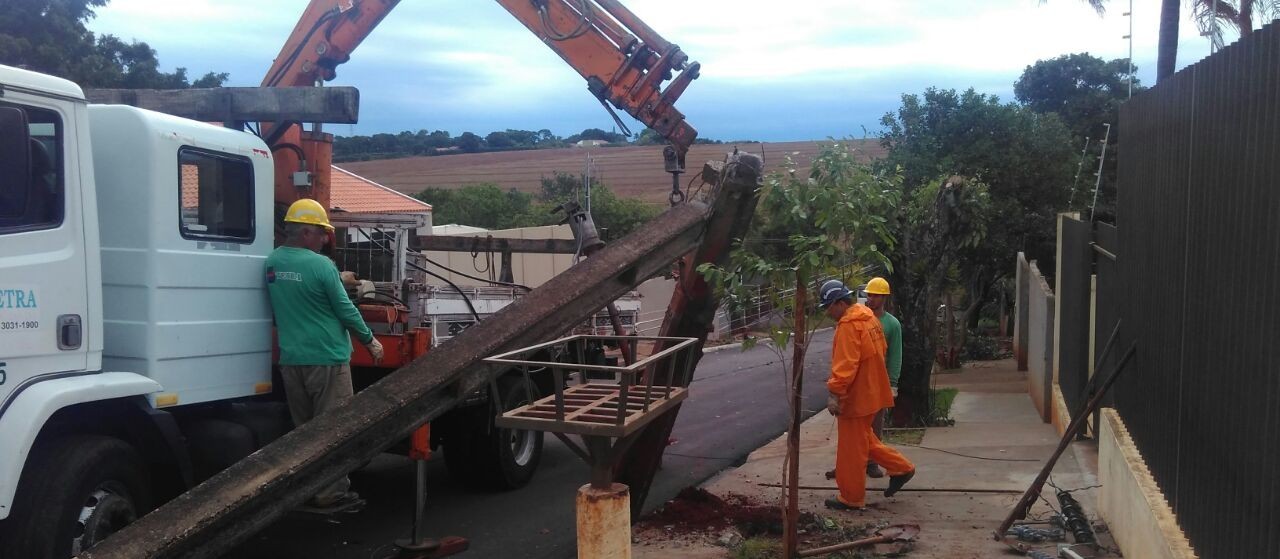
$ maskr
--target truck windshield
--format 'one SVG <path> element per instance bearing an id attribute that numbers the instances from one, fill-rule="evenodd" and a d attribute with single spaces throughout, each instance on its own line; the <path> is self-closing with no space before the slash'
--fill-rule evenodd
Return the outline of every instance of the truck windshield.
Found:
<path id="1" fill-rule="evenodd" d="M 30 137 L 30 172 L 26 176 L 0 177 L 0 235 L 33 230 L 57 227 L 62 223 L 64 214 L 63 161 L 63 135 L 62 120 L 56 112 L 39 108 L 0 103 L 0 106 L 17 108 L 26 113 Z"/>

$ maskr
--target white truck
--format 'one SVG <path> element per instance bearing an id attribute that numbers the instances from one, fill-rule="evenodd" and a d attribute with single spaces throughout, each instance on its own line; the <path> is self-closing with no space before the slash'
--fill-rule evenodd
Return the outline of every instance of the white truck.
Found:
<path id="1" fill-rule="evenodd" d="M 61 559 L 78 553 L 155 507 L 291 429 L 273 374 L 272 320 L 264 283 L 263 262 L 274 247 L 273 162 L 270 150 L 257 135 L 125 106 L 87 104 L 80 88 L 69 81 L 0 65 L 0 557 Z M 498 485 L 520 486 L 533 474 L 542 438 L 493 429 L 493 404 L 479 393 L 471 410 L 455 410 L 433 423 L 433 443 L 444 444 L 451 471 L 498 474 Z M 428 327 L 445 316 L 420 315 L 412 325 Z M 505 382 L 503 390 L 524 395 L 524 386 Z M 374 371 L 356 384 L 368 384 L 387 371 Z"/>

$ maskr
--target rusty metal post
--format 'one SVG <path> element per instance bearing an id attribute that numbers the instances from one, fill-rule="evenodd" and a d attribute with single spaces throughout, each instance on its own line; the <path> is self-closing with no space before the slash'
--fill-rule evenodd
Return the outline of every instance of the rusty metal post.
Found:
<path id="1" fill-rule="evenodd" d="M 701 349 L 712 326 L 720 302 L 713 289 L 696 270 L 703 263 L 723 264 L 729 255 L 732 244 L 746 235 L 756 206 L 763 170 L 763 160 L 752 154 L 740 153 L 732 155 L 722 169 L 708 169 L 720 175 L 707 182 L 718 185 L 718 191 L 703 241 L 696 252 L 685 258 L 660 332 L 661 336 L 698 338 L 697 350 L 689 353 L 690 363 L 680 362 L 681 370 L 693 370 L 701 356 Z M 660 464 L 679 410 L 678 408 L 649 424 L 620 462 L 616 479 L 630 487 L 632 494 L 631 504 L 633 516 L 638 517 Z M 682 380 L 684 386 L 691 379 L 691 375 Z"/>
<path id="2" fill-rule="evenodd" d="M 614 483 L 604 489 L 591 484 L 584 485 L 578 490 L 576 498 L 577 556 L 580 559 L 631 559 L 631 524 L 629 491 L 626 485 Z"/>
<path id="3" fill-rule="evenodd" d="M 484 357 L 536 343 L 563 333 L 641 282 L 667 268 L 672 261 L 698 246 L 708 221 L 706 205 L 688 204 L 667 211 L 641 230 L 617 242 L 522 297 L 496 314 L 362 391 L 330 413 L 317 417 L 134 523 L 79 557 L 83 559 L 123 558 L 218 557 L 314 494 L 334 479 L 349 472 L 484 387 L 502 371 L 483 363 Z M 732 206 L 717 205 L 711 220 L 723 220 L 714 213 Z"/>
<path id="4" fill-rule="evenodd" d="M 805 330 L 807 285 L 798 269 L 796 275 L 796 289 L 793 307 L 794 319 L 793 361 L 792 366 L 789 398 L 791 415 L 787 443 L 787 483 L 784 521 L 783 557 L 789 559 L 797 555 L 798 549 L 798 470 L 801 417 L 803 373 L 806 347 Z"/>

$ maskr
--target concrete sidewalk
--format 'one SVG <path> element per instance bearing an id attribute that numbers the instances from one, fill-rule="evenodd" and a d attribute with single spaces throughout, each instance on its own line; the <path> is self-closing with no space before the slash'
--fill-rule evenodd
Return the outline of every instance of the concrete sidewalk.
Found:
<path id="1" fill-rule="evenodd" d="M 992 538 L 993 533 L 1055 449 L 1059 438 L 1053 427 L 1041 421 L 1027 393 L 1026 375 L 1017 371 L 1012 360 L 971 363 L 959 372 L 934 375 L 936 386 L 959 388 L 951 413 L 955 426 L 929 428 L 919 446 L 896 446 L 917 466 L 917 474 L 906 488 L 1006 490 L 1010 493 L 923 492 L 903 491 L 891 499 L 869 491 L 866 512 L 840 512 L 825 508 L 822 501 L 836 494 L 833 481 L 824 479 L 824 472 L 833 467 L 836 445 L 834 418 L 821 412 L 802 424 L 799 485 L 832 488 L 801 490 L 799 508 L 851 525 L 912 523 L 921 525 L 921 533 L 910 557 L 981 558 L 1020 554 Z M 754 451 L 743 466 L 724 471 L 702 486 L 719 497 L 731 494 L 747 495 L 764 504 L 780 504 L 783 490 L 760 485 L 781 482 L 785 447 L 785 435 Z M 1091 442 L 1076 443 L 1058 460 L 1051 481 L 1064 490 L 1096 486 L 1096 457 Z M 646 543 L 636 545 L 635 557 L 729 557 L 730 551 L 701 541 Z M 1091 519 L 1096 518 L 1096 489 L 1085 489 L 1073 493 Z M 1052 512 L 1043 500 L 1032 509 L 1032 516 L 1047 518 Z M 1051 486 L 1042 494 L 1056 509 L 1058 504 Z M 1033 547 L 1057 555 L 1055 544 L 1038 544 Z M 869 480 L 868 487 L 884 487 L 888 479 Z"/>

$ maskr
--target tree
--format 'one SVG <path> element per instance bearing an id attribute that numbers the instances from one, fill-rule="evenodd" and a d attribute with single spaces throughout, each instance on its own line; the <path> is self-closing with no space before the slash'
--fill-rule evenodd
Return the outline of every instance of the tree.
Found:
<path id="1" fill-rule="evenodd" d="M 514 147 L 518 144 L 508 133 L 495 131 L 485 136 L 485 144 L 491 149 L 500 150 Z"/>
<path id="2" fill-rule="evenodd" d="M 963 176 L 965 188 L 942 199 L 950 205 L 933 213 L 937 226 L 919 230 L 919 222 L 924 216 L 901 211 L 894 222 L 894 236 L 902 241 L 889 254 L 893 264 L 894 299 L 904 324 L 904 357 L 900 392 L 916 410 L 927 410 L 928 385 L 933 353 L 933 340 L 928 336 L 937 306 L 933 296 L 950 286 L 933 284 L 940 276 L 911 270 L 945 271 L 966 294 L 965 323 L 973 323 L 994 286 L 1008 273 L 1013 256 L 1019 249 L 1051 262 L 1055 214 L 1065 206 L 1076 161 L 1069 131 L 1056 114 L 1042 114 L 970 89 L 962 93 L 930 88 L 923 95 L 905 94 L 898 112 L 884 115 L 882 143 L 889 153 L 876 163 L 881 172 L 898 171 L 902 176 L 903 199 L 923 206 L 931 195 L 927 188 L 943 189 L 936 197 L 947 193 L 942 177 Z M 953 224 L 964 223 L 967 230 L 982 231 L 981 242 L 956 242 Z M 955 204 L 962 200 L 974 200 L 966 208 L 984 215 L 957 213 Z M 997 220 L 999 227 L 979 228 L 979 224 Z M 944 257 L 950 259 L 943 265 L 935 263 Z M 930 255 L 929 249 L 946 253 Z"/>
<path id="3" fill-rule="evenodd" d="M 1094 198 L 1091 193 L 1096 183 L 1101 187 L 1097 200 L 1102 215 L 1111 215 L 1114 203 L 1116 163 L 1118 152 L 1118 108 L 1128 97 L 1128 81 L 1129 61 L 1125 59 L 1104 60 L 1081 52 L 1039 61 L 1027 67 L 1015 85 L 1015 96 L 1024 106 L 1036 112 L 1057 114 L 1073 134 L 1073 146 L 1082 146 L 1088 140 L 1089 154 L 1095 157 L 1088 160 L 1089 174 L 1084 174 L 1085 160 L 1079 160 L 1076 175 L 1085 175 L 1085 181 L 1073 181 L 1072 209 L 1090 207 Z M 1088 178 L 1096 169 L 1096 158 L 1100 153 L 1105 130 L 1104 123 L 1111 124 L 1107 158 L 1102 169 L 1102 179 L 1096 182 Z M 1140 90 L 1142 85 L 1135 80 L 1134 88 Z"/>
<path id="4" fill-rule="evenodd" d="M 556 219 L 537 206 L 532 195 L 512 189 L 505 191 L 495 184 L 482 184 L 455 189 L 429 188 L 418 193 L 415 197 L 433 205 L 433 221 L 440 224 L 460 224 L 489 229 L 499 229 L 554 224 Z"/>
<path id="5" fill-rule="evenodd" d="M 596 128 L 588 128 L 577 134 L 568 137 L 564 140 L 570 144 L 585 140 L 599 140 L 611 143 L 618 143 L 625 144 L 628 140 L 627 136 L 619 133 L 606 131 Z"/>
<path id="6" fill-rule="evenodd" d="M 161 72 L 156 54 L 146 43 L 134 41 L 127 43 L 112 35 L 96 36 L 85 27 L 85 22 L 95 16 L 94 10 L 107 4 L 108 0 L 46 0 L 8 3 L 0 13 L 0 63 L 20 67 L 69 79 L 84 87 L 171 89 L 193 87 L 219 87 L 226 81 L 228 74 L 209 72 L 191 84 L 185 68 L 180 67 L 169 73 Z"/>
<path id="7" fill-rule="evenodd" d="M 666 143 L 666 141 L 664 137 L 654 129 L 645 127 L 636 138 L 634 142 L 635 145 L 662 145 Z"/>
<path id="8" fill-rule="evenodd" d="M 485 140 L 479 136 L 471 132 L 465 132 L 456 139 L 456 146 L 466 153 L 473 153 L 481 151 L 485 146 Z"/>
<path id="9" fill-rule="evenodd" d="M 1249 36 L 1252 32 L 1255 19 L 1265 22 L 1280 17 L 1280 2 L 1271 1 L 1241 0 L 1196 0 L 1193 5 L 1193 13 L 1202 34 L 1209 35 L 1215 47 L 1220 49 L 1224 44 L 1223 26 L 1219 22 L 1224 22 L 1227 27 L 1234 28 L 1242 39 Z"/>
<path id="10" fill-rule="evenodd" d="M 881 251 L 894 243 L 886 223 L 897 202 L 896 178 L 884 177 L 857 163 L 852 150 L 840 143 L 825 146 L 815 158 L 807 175 L 799 173 L 795 162 L 788 157 L 784 172 L 768 176 L 758 209 L 774 229 L 791 232 L 786 241 L 786 257 L 780 259 L 775 251 L 762 251 L 763 243 L 738 242 L 726 267 L 703 263 L 698 269 L 732 310 L 740 311 L 761 293 L 783 316 L 761 327 L 768 330 L 772 349 L 778 357 L 790 409 L 788 450 L 783 470 L 784 486 L 788 487 L 783 510 L 784 525 L 783 556 L 793 556 L 797 542 L 797 482 L 802 371 L 811 333 L 823 321 L 809 318 L 816 306 L 806 301 L 820 279 L 845 266 L 861 264 L 888 265 Z M 789 368 L 784 352 L 790 343 L 794 355 Z M 752 288 L 752 283 L 766 287 L 763 291 Z M 750 347 L 752 340 L 748 338 L 742 347 Z"/>
<path id="11" fill-rule="evenodd" d="M 1097 139 L 1102 137 L 1103 123 L 1117 123 L 1119 105 L 1128 98 L 1129 61 L 1125 59 L 1104 60 L 1085 53 L 1063 55 L 1049 60 L 1041 60 L 1026 68 L 1014 86 L 1015 96 L 1020 103 L 1036 112 L 1057 114 L 1078 140 L 1088 137 Z M 1141 87 L 1135 79 L 1134 86 Z"/>
<path id="12" fill-rule="evenodd" d="M 605 185 L 593 181 L 591 188 L 591 207 L 593 220 L 599 230 L 603 240 L 608 241 L 618 239 L 637 229 L 659 213 L 659 209 L 638 200 L 620 198 Z M 585 206 L 585 192 L 583 176 L 557 172 L 550 177 L 542 176 L 538 198 L 547 208 L 572 200 L 577 200 Z"/>

